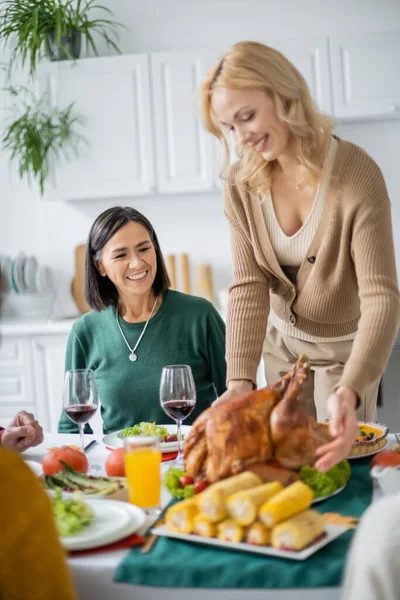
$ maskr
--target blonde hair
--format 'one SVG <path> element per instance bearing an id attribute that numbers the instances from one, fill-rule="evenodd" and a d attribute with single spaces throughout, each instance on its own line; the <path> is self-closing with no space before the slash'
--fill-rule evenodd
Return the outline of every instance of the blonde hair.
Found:
<path id="1" fill-rule="evenodd" d="M 289 60 L 275 49 L 256 42 L 241 42 L 236 44 L 221 57 L 211 69 L 199 89 L 199 97 L 201 110 L 206 129 L 218 138 L 224 146 L 226 159 L 221 178 L 229 163 L 229 148 L 227 134 L 221 126 L 212 110 L 211 101 L 213 90 L 217 87 L 224 87 L 234 89 L 253 89 L 262 90 L 274 101 L 278 118 L 287 125 L 290 134 L 293 139 L 297 160 L 304 169 L 307 181 L 313 183 L 318 180 L 322 169 L 321 150 L 334 127 L 333 119 L 321 113 L 313 101 L 305 79 Z M 239 150 L 240 168 L 235 170 L 234 183 L 241 183 L 261 194 L 270 188 L 273 162 L 266 161 L 253 147 L 243 146 Z"/>

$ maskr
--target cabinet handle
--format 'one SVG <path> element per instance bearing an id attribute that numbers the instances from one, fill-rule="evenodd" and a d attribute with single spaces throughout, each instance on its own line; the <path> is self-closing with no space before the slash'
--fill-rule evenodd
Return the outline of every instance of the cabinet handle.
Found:
<path id="1" fill-rule="evenodd" d="M 392 105 L 391 107 L 391 111 L 394 112 L 396 112 L 400 110 L 400 106 L 398 105 Z"/>

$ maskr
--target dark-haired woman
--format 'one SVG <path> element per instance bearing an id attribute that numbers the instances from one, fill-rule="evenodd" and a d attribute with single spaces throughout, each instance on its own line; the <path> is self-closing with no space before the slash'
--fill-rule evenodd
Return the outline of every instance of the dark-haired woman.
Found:
<path id="1" fill-rule="evenodd" d="M 170 283 L 156 233 L 148 220 L 133 208 L 114 207 L 103 212 L 95 221 L 89 233 L 86 255 L 86 300 L 93 310 L 79 319 L 74 325 L 69 338 L 66 355 L 66 370 L 82 368 L 94 370 L 100 398 L 104 432 L 109 433 L 143 421 L 162 423 L 166 418 L 159 404 L 159 386 L 162 367 L 171 364 L 189 364 L 192 369 L 197 391 L 197 405 L 187 422 L 191 422 L 226 389 L 225 336 L 224 323 L 211 303 L 204 299 L 170 290 Z M 59 423 L 59 432 L 72 432 L 78 429 L 64 414 Z"/>

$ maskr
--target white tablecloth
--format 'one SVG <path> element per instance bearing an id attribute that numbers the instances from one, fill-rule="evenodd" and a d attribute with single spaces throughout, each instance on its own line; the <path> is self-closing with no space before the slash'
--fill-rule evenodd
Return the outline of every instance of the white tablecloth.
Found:
<path id="1" fill-rule="evenodd" d="M 126 584 L 117 584 L 112 581 L 114 573 L 118 564 L 127 550 L 78 557 L 69 559 L 69 564 L 80 600 L 155 600 L 161 598 L 165 600 L 204 600 L 205 596 L 209 600 L 242 600 L 244 596 L 249 600 L 320 600 L 322 596 L 326 600 L 337 600 L 340 596 L 340 588 L 328 588 L 281 590 L 226 590 L 171 588 L 159 588 Z M 79 445 L 79 436 L 67 434 L 46 434 L 43 444 L 24 453 L 22 458 L 40 462 L 47 449 L 52 446 L 71 444 Z M 100 465 L 104 473 L 104 463 L 109 452 L 102 443 L 101 439 L 97 437 L 98 443 L 89 450 L 87 456 L 90 464 Z M 161 504 L 165 505 L 169 500 L 169 495 L 163 490 Z M 85 444 L 89 443 L 93 436 L 85 435 Z M 163 463 L 163 469 L 169 468 L 169 462 Z M 379 496 L 379 492 L 374 489 L 374 499 Z"/>

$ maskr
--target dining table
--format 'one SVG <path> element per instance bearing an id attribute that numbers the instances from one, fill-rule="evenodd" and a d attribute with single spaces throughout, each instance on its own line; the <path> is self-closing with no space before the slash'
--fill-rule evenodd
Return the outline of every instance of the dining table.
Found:
<path id="1" fill-rule="evenodd" d="M 246 600 L 320 600 L 323 594 L 324 600 L 336 600 L 340 598 L 340 587 L 277 589 L 207 589 L 142 586 L 122 583 L 114 583 L 113 578 L 117 567 L 129 549 L 124 549 L 84 555 L 67 557 L 72 578 L 74 582 L 79 600 L 153 600 L 161 598 L 165 600 L 204 600 L 205 595 L 208 600 L 242 600 L 245 593 Z M 45 433 L 43 443 L 24 452 L 22 456 L 25 460 L 40 462 L 48 449 L 55 446 L 68 445 L 79 445 L 79 434 L 51 434 Z M 87 453 L 89 465 L 96 465 L 98 475 L 105 474 L 105 462 L 110 452 L 102 441 L 101 436 L 85 435 L 85 445 L 95 438 L 98 442 L 92 446 Z M 163 487 L 161 494 L 161 505 L 166 506 L 172 498 Z M 373 501 L 377 500 L 382 494 L 374 481 Z M 169 461 L 161 463 L 162 472 L 166 471 L 173 462 Z M 394 435 L 388 435 L 388 447 L 395 442 Z"/>

